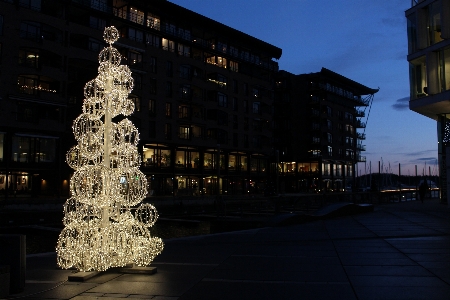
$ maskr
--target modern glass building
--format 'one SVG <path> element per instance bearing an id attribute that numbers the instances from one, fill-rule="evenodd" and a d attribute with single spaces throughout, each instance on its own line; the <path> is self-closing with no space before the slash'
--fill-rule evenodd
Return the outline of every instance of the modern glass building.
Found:
<path id="1" fill-rule="evenodd" d="M 410 109 L 429 118 L 437 121 L 438 147 L 441 199 L 445 203 L 448 198 L 447 180 L 450 155 L 449 149 L 450 143 L 450 21 L 450 2 L 443 0 L 411 0 L 411 7 L 406 11 L 408 39 L 408 56 L 410 79 Z"/>

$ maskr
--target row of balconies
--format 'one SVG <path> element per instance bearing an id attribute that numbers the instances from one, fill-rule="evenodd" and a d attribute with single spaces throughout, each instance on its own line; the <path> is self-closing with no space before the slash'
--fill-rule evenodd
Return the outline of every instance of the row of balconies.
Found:
<path id="1" fill-rule="evenodd" d="M 329 92 L 350 100 L 357 103 L 358 106 L 368 106 L 369 104 L 369 99 L 362 98 L 361 96 L 357 95 L 355 95 L 351 92 L 337 86 L 335 86 L 331 84 L 323 82 L 311 82 L 311 91 L 318 90 Z M 312 98 L 311 96 L 311 101 L 316 103 L 320 101 L 320 97 L 314 94 Z"/>
<path id="2" fill-rule="evenodd" d="M 362 143 L 348 142 L 336 142 L 334 143 L 322 140 L 319 138 L 313 138 L 311 145 L 332 145 L 337 146 L 335 145 L 342 146 L 343 146 L 353 149 L 355 146 L 357 150 L 362 151 L 366 151 L 366 146 L 361 144 Z"/>
<path id="3" fill-rule="evenodd" d="M 272 71 L 278 71 L 278 64 L 273 61 L 266 61 L 261 59 L 260 56 L 244 51 L 232 46 L 223 44 L 221 46 L 215 39 L 206 40 L 193 35 L 190 30 L 179 28 L 174 25 L 161 20 L 157 17 L 154 16 L 150 17 L 142 11 L 131 11 L 130 7 L 126 6 L 126 2 L 123 7 L 112 7 L 106 4 L 98 5 L 94 5 L 92 1 L 84 0 L 72 0 L 75 2 L 83 5 L 92 8 L 111 14 L 114 16 L 134 23 L 143 26 L 143 30 L 149 30 L 156 33 L 161 32 L 168 36 L 171 36 L 177 38 L 190 45 L 199 47 L 215 53 L 228 55 L 232 59 L 236 59 L 244 62 L 248 62 L 256 66 Z"/>

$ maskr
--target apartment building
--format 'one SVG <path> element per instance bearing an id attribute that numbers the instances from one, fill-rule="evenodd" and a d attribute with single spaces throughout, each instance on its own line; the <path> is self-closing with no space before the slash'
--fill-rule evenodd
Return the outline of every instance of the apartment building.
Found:
<path id="1" fill-rule="evenodd" d="M 139 147 L 143 162 L 141 169 L 148 178 L 150 195 L 244 194 L 261 190 L 268 173 L 269 158 L 273 153 L 273 120 L 274 84 L 282 49 L 167 1 L 80 0 L 65 1 L 17 0 L 1 0 L 0 6 L 0 189 L 8 198 L 18 194 L 38 196 L 57 195 L 68 196 L 68 185 L 72 171 L 65 162 L 66 151 L 76 144 L 72 130 L 72 122 L 81 112 L 84 84 L 97 76 L 98 54 L 105 45 L 102 38 L 103 28 L 112 25 L 119 29 L 121 36 L 116 45 L 123 57 L 122 62 L 131 68 L 135 85 L 131 96 L 137 109 L 130 118 L 141 133 Z"/>
<path id="2" fill-rule="evenodd" d="M 410 109 L 429 118 L 436 120 L 438 136 L 438 153 L 441 194 L 441 201 L 446 202 L 448 198 L 448 160 L 450 156 L 450 74 L 450 2 L 443 0 L 411 0 L 411 6 L 405 13 L 407 20 L 408 48 L 408 55 L 410 82 L 410 99 L 409 103 Z"/>
<path id="3" fill-rule="evenodd" d="M 281 191 L 291 192 L 306 191 L 345 191 L 355 180 L 357 162 L 364 162 L 365 158 L 362 154 L 365 149 L 365 124 L 366 110 L 371 104 L 377 89 L 372 89 L 325 68 L 321 68 L 320 72 L 296 75 L 285 71 L 279 71 L 276 84 L 275 119 L 275 144 L 277 148 L 277 159 L 279 163 L 278 180 Z"/>

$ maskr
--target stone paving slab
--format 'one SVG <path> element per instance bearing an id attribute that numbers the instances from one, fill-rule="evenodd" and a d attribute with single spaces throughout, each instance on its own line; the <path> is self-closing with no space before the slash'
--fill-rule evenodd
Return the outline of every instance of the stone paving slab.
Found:
<path id="1" fill-rule="evenodd" d="M 262 228 L 230 233 L 166 240 L 165 250 L 157 257 L 152 265 L 158 268 L 158 273 L 151 275 L 107 272 L 80 283 L 66 282 L 67 276 L 73 271 L 56 269 L 56 253 L 27 257 L 27 281 L 24 292 L 10 296 L 25 299 L 73 299 L 77 300 L 142 299 L 170 300 L 181 299 L 372 299 L 449 299 L 450 287 L 450 210 L 435 201 L 415 202 L 399 203 L 377 206 L 373 212 L 286 226 Z"/>

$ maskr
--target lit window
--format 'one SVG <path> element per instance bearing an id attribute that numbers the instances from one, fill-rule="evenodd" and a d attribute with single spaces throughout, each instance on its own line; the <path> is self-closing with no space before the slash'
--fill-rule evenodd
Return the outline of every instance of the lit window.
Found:
<path id="1" fill-rule="evenodd" d="M 129 20 L 135 23 L 143 25 L 144 23 L 144 12 L 132 7 L 130 7 L 129 18 Z"/>
<path id="2" fill-rule="evenodd" d="M 166 51 L 175 52 L 175 42 L 164 38 L 162 38 L 162 49 Z"/>
<path id="3" fill-rule="evenodd" d="M 184 139 L 188 140 L 190 139 L 190 135 L 191 129 L 190 127 L 186 127 L 180 126 L 179 129 L 179 137 L 180 139 Z"/>
<path id="4" fill-rule="evenodd" d="M 149 27 L 156 30 L 160 30 L 160 21 L 159 17 L 156 16 L 149 13 L 148 12 L 147 19 L 147 27 Z"/>

